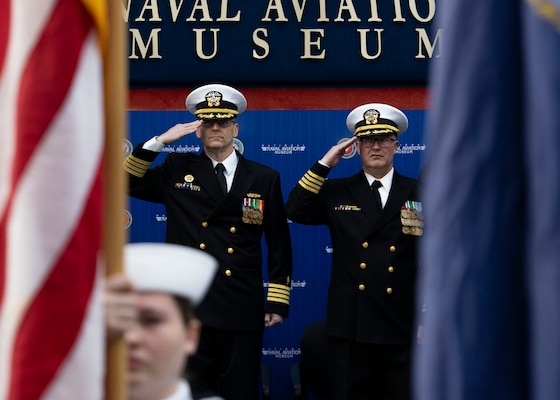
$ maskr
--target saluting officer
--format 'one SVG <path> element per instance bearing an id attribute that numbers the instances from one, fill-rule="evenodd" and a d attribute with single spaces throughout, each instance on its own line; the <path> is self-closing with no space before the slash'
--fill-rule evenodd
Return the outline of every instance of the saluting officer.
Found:
<path id="1" fill-rule="evenodd" d="M 329 227 L 333 248 L 332 272 L 328 295 L 327 326 L 331 383 L 336 399 L 373 399 L 375 394 L 381 399 L 410 400 L 410 353 L 413 335 L 414 293 L 417 264 L 417 239 L 422 233 L 421 205 L 417 198 L 417 181 L 401 175 L 393 168 L 393 158 L 399 144 L 397 138 L 408 128 L 408 119 L 401 110 L 386 104 L 372 103 L 357 107 L 348 114 L 346 124 L 353 137 L 347 141 L 334 146 L 308 170 L 290 192 L 286 207 L 287 216 L 295 222 L 314 225 L 325 224 Z M 363 169 L 351 177 L 326 180 L 330 170 L 337 165 L 345 150 L 355 143 Z"/>
<path id="2" fill-rule="evenodd" d="M 239 128 L 235 118 L 246 109 L 247 103 L 242 93 L 230 86 L 219 84 L 208 84 L 194 90 L 186 98 L 187 109 L 197 117 L 197 121 L 175 125 L 164 133 L 138 145 L 123 164 L 130 178 L 130 195 L 143 200 L 165 204 L 167 216 L 166 241 L 199 248 L 213 255 L 219 261 L 219 271 L 205 299 L 195 311 L 203 324 L 198 352 L 189 360 L 187 370 L 195 399 L 217 394 L 228 400 L 249 400 L 258 398 L 259 374 L 264 326 L 270 327 L 281 323 L 288 314 L 292 266 L 292 253 L 290 235 L 285 212 L 279 173 L 271 168 L 247 159 L 233 148 L 233 139 L 238 136 Z M 193 132 L 201 141 L 204 149 L 200 154 L 184 153 L 169 153 L 161 166 L 149 167 L 162 148 Z M 268 289 L 266 299 L 263 285 L 261 240 L 264 234 L 268 250 Z"/>

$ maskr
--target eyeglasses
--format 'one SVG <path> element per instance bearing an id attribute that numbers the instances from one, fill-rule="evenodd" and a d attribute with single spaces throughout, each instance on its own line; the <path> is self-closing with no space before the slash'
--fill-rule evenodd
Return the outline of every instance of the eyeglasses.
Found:
<path id="1" fill-rule="evenodd" d="M 209 128 L 214 126 L 214 124 L 218 124 L 219 127 L 226 127 L 235 122 L 234 120 L 230 119 L 226 120 L 204 120 L 201 125 L 206 128 Z"/>
<path id="2" fill-rule="evenodd" d="M 397 140 L 392 138 L 386 137 L 377 138 L 371 137 L 364 137 L 366 138 L 361 138 L 360 141 L 361 145 L 365 147 L 373 147 L 373 146 L 376 142 L 381 148 L 385 148 L 389 147 L 392 143 L 396 141 Z"/>

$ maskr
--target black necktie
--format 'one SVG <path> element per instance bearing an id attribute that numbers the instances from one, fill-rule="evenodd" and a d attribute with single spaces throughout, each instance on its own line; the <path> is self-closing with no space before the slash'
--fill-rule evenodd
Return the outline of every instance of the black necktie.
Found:
<path id="1" fill-rule="evenodd" d="M 382 204 L 380 194 L 378 189 L 382 186 L 381 182 L 378 180 L 373 180 L 375 181 L 371 184 L 371 188 L 375 197 L 375 201 L 378 208 L 378 211 L 381 212 L 382 208 Z"/>
<path id="2" fill-rule="evenodd" d="M 215 167 L 217 177 L 221 188 L 224 195 L 227 193 L 227 185 L 225 175 L 224 176 L 225 169 L 224 165 L 222 163 L 218 163 Z"/>

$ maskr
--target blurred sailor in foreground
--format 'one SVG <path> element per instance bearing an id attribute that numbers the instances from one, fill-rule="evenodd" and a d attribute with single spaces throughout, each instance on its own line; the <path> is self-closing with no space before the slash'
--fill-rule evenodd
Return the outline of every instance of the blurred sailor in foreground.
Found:
<path id="1" fill-rule="evenodd" d="M 106 318 L 109 340 L 123 333 L 128 352 L 127 386 L 130 400 L 192 400 L 190 385 L 182 376 L 188 357 L 196 352 L 200 331 L 200 323 L 193 312 L 194 308 L 204 297 L 217 271 L 217 261 L 209 255 L 199 250 L 179 245 L 159 243 L 137 243 L 125 245 L 125 265 L 126 275 L 114 275 L 107 278 L 105 302 Z"/>

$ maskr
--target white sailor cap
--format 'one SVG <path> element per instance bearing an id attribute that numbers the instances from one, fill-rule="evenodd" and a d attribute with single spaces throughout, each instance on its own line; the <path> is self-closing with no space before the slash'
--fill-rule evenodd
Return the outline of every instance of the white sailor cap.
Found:
<path id="1" fill-rule="evenodd" d="M 348 129 L 354 136 L 361 137 L 373 135 L 388 135 L 393 134 L 398 136 L 406 131 L 408 127 L 408 120 L 405 114 L 400 110 L 390 105 L 378 103 L 370 103 L 358 107 L 352 110 L 347 117 L 346 124 Z"/>
<path id="2" fill-rule="evenodd" d="M 190 247 L 167 243 L 131 243 L 124 246 L 124 258 L 125 270 L 135 289 L 141 291 L 154 291 L 167 293 L 185 298 L 195 306 L 202 301 L 215 276 L 218 264 L 216 259 L 203 251 Z"/>
<path id="3" fill-rule="evenodd" d="M 192 91 L 186 98 L 186 106 L 188 110 L 200 119 L 231 119 L 244 112 L 247 106 L 247 102 L 243 94 L 233 87 L 221 84 L 207 84 Z"/>

